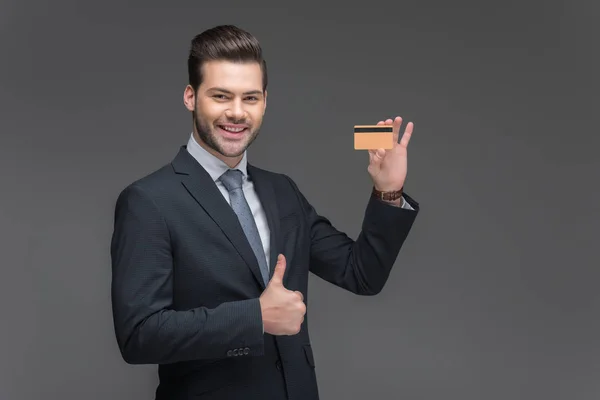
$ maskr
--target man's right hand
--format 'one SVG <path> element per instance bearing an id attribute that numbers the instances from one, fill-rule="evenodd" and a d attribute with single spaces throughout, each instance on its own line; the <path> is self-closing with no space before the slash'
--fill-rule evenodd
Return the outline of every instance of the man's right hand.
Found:
<path id="1" fill-rule="evenodd" d="M 280 253 L 272 278 L 269 282 L 265 290 L 259 298 L 261 308 L 264 330 L 267 333 L 274 335 L 294 335 L 300 332 L 306 310 L 302 293 L 298 291 L 290 291 L 283 286 L 283 278 L 286 266 L 286 261 L 284 256 Z"/>

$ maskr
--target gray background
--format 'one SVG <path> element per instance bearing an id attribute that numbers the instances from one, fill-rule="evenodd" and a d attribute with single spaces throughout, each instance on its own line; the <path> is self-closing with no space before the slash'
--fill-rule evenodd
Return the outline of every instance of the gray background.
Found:
<path id="1" fill-rule="evenodd" d="M 366 153 L 353 151 L 352 126 L 398 115 L 417 124 L 409 150 L 407 190 L 423 207 L 384 292 L 373 298 L 358 298 L 318 279 L 312 280 L 309 313 L 322 399 L 600 399 L 600 307 L 598 245 L 600 146 L 597 124 L 590 119 L 596 91 L 591 73 L 597 68 L 596 6 L 593 1 L 547 2 L 398 2 L 394 5 L 370 1 L 358 8 L 343 3 L 326 9 L 322 3 L 285 6 L 243 2 L 216 7 L 207 2 L 139 2 L 139 8 L 119 2 L 35 2 L 3 0 L 0 10 L 0 165 L 2 169 L 0 208 L 1 277 L 0 398 L 4 400 L 63 399 L 151 399 L 156 385 L 155 366 L 130 366 L 122 362 L 114 339 L 110 307 L 110 270 L 109 249 L 114 201 L 123 186 L 171 160 L 191 132 L 191 120 L 182 103 L 188 46 L 193 35 L 216 24 L 233 23 L 253 32 L 261 41 L 270 67 L 269 99 L 264 130 L 248 155 L 256 165 L 290 174 L 320 213 L 353 237 L 358 233 L 370 188 Z"/>

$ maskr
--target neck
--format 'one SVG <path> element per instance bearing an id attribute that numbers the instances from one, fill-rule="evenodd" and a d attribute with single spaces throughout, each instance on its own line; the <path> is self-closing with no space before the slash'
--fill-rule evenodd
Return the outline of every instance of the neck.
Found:
<path id="1" fill-rule="evenodd" d="M 222 161 L 231 168 L 235 168 L 241 161 L 243 157 L 243 154 L 239 156 L 235 157 L 228 157 L 218 152 L 206 144 L 199 136 L 196 130 L 194 130 L 194 137 L 199 145 L 211 154 Z"/>

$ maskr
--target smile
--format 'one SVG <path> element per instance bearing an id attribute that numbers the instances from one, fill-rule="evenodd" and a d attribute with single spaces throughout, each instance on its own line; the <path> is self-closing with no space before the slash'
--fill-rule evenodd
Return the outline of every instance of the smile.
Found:
<path id="1" fill-rule="evenodd" d="M 221 125 L 217 125 L 220 131 L 227 137 L 239 137 L 247 131 L 249 129 L 245 126 Z"/>
<path id="2" fill-rule="evenodd" d="M 222 127 L 220 128 L 229 132 L 238 133 L 246 129 L 247 128 L 242 127 L 236 128 L 238 127 L 233 127 L 219 126 Z"/>

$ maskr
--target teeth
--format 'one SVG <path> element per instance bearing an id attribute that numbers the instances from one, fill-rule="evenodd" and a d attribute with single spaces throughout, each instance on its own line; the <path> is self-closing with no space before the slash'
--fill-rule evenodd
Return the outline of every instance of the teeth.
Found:
<path id="1" fill-rule="evenodd" d="M 233 133 L 237 133 L 242 131 L 246 128 L 238 128 L 228 127 L 222 126 L 222 129 Z"/>

